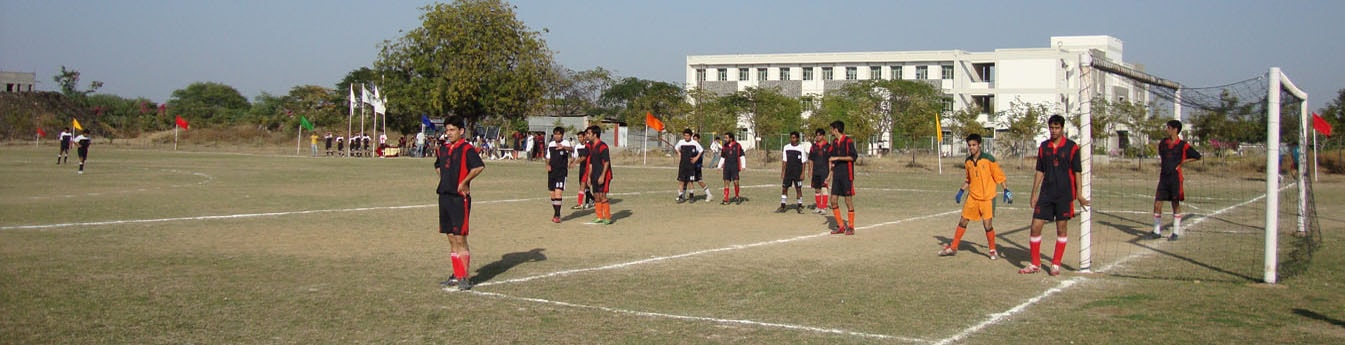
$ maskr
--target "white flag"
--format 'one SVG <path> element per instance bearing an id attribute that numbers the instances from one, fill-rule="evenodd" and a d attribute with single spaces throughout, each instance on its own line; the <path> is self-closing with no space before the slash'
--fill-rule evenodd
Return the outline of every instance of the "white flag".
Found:
<path id="1" fill-rule="evenodd" d="M 362 84 L 361 99 L 363 103 L 368 104 L 372 104 L 371 101 L 370 94 L 366 86 Z"/>
<path id="2" fill-rule="evenodd" d="M 358 102 L 358 101 L 355 96 L 355 94 L 353 90 L 353 84 L 350 85 L 349 102 L 349 106 L 350 108 L 353 113 L 353 109 L 357 106 Z"/>

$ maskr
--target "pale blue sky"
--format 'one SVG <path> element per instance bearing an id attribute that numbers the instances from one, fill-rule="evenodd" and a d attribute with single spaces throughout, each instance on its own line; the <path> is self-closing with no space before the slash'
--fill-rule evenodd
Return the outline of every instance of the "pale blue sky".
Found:
<path id="1" fill-rule="evenodd" d="M 988 51 L 999 48 L 1045 47 L 1051 35 L 1111 35 L 1125 42 L 1125 60 L 1144 64 L 1148 71 L 1193 87 L 1218 85 L 1250 78 L 1276 65 L 1311 94 L 1311 109 L 1320 108 L 1345 86 L 1345 32 L 1339 18 L 1345 11 L 1345 1 L 805 1 L 717 1 L 515 0 L 520 18 L 535 30 L 548 29 L 544 36 L 559 62 L 575 71 L 601 66 L 625 76 L 681 83 L 686 55 L 705 54 L 861 51 L 947 50 Z M 283 95 L 294 85 L 313 84 L 330 87 L 351 70 L 373 64 L 380 42 L 398 37 L 398 31 L 418 27 L 422 1 L 311 1 L 275 0 L 206 1 L 134 0 L 122 1 L 0 0 L 0 70 L 36 72 L 40 90 L 56 89 L 52 78 L 62 64 L 83 72 L 82 87 L 94 79 L 107 83 L 101 92 L 165 102 L 172 91 L 197 81 L 215 81 L 233 86 L 250 99 L 264 91 Z"/>

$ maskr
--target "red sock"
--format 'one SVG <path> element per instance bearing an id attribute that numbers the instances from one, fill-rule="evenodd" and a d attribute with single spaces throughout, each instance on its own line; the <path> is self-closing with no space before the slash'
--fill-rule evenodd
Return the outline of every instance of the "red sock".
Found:
<path id="1" fill-rule="evenodd" d="M 1034 266 L 1040 266 L 1040 256 L 1041 236 L 1031 236 L 1030 239 L 1030 250 L 1029 254 L 1031 258 L 1031 264 Z"/>
<path id="2" fill-rule="evenodd" d="M 463 269 L 463 276 L 466 280 L 470 278 L 470 253 L 466 251 L 460 252 L 460 259 Z"/>
<path id="3" fill-rule="evenodd" d="M 996 236 L 994 231 L 992 227 L 991 229 L 987 230 L 986 233 L 988 244 L 989 250 L 994 251 L 996 250 L 995 238 Z"/>
<path id="4" fill-rule="evenodd" d="M 584 193 L 582 190 L 577 193 L 577 204 L 575 205 L 583 205 L 584 203 Z"/>
<path id="5" fill-rule="evenodd" d="M 821 197 L 821 198 L 823 205 L 827 205 L 829 202 L 829 195 L 825 194 L 824 193 Z"/>
<path id="6" fill-rule="evenodd" d="M 740 195 L 740 186 L 736 184 L 734 186 L 734 195 L 735 197 L 739 197 Z"/>
<path id="7" fill-rule="evenodd" d="M 464 275 L 466 269 L 459 254 L 455 252 L 451 254 L 451 258 L 453 273 L 454 277 L 461 279 Z"/>
<path id="8" fill-rule="evenodd" d="M 610 205 L 610 201 L 604 201 L 603 204 L 603 218 L 607 220 L 611 220 Z"/>
<path id="9" fill-rule="evenodd" d="M 840 213 L 839 208 L 833 208 L 832 210 L 839 229 L 844 230 L 847 226 L 845 222 L 844 224 L 844 219 L 842 219 Z"/>
<path id="10" fill-rule="evenodd" d="M 724 201 L 728 201 L 729 199 L 729 188 L 727 187 L 726 186 L 723 190 L 724 197 L 723 198 Z"/>
<path id="11" fill-rule="evenodd" d="M 815 194 L 814 198 L 815 206 L 820 207 L 821 207 L 821 196 L 817 194 Z"/>
<path id="12" fill-rule="evenodd" d="M 847 223 L 850 227 L 854 227 L 854 222 L 855 212 L 852 210 L 848 210 L 847 217 Z"/>
<path id="13" fill-rule="evenodd" d="M 955 235 L 949 247 L 956 251 L 959 246 L 960 241 L 966 230 L 966 228 L 959 225 L 956 229 Z"/>
<path id="14" fill-rule="evenodd" d="M 1056 242 L 1053 259 L 1052 260 L 1053 265 L 1061 265 L 1063 255 L 1068 241 L 1068 237 L 1058 237 Z"/>

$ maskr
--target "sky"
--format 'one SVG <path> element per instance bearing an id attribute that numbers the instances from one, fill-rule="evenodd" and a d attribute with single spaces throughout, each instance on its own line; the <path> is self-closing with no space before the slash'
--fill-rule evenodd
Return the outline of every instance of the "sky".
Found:
<path id="1" fill-rule="evenodd" d="M 811 52 L 949 50 L 984 52 L 996 49 L 1047 47 L 1050 36 L 1109 35 L 1123 40 L 1125 62 L 1144 64 L 1146 71 L 1190 87 L 1217 86 L 1254 77 L 1280 66 L 1296 85 L 1308 92 L 1313 111 L 1334 100 L 1345 84 L 1345 34 L 1338 17 L 1345 12 L 1345 1 L 1319 0 L 1258 1 L 1240 0 L 1206 1 L 953 1 L 837 0 L 717 1 L 513 0 L 518 17 L 531 28 L 540 32 L 560 64 L 577 71 L 601 67 L 625 76 L 683 84 L 687 55 Z M 264 92 L 281 96 L 297 85 L 333 86 L 350 71 L 374 64 L 381 43 L 420 25 L 421 8 L 430 1 L 168 0 L 85 1 L 67 0 L 0 0 L 0 71 L 36 72 L 39 90 L 57 90 L 53 77 L 64 66 L 81 72 L 81 89 L 96 79 L 106 84 L 99 92 L 162 102 L 193 82 L 217 82 L 232 86 L 251 99 Z"/>

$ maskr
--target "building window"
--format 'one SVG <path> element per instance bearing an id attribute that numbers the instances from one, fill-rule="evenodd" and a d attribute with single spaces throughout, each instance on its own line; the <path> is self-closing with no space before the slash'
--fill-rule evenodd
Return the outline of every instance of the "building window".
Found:
<path id="1" fill-rule="evenodd" d="M 879 66 L 871 66 L 869 67 L 870 71 L 870 75 L 868 79 L 871 80 L 877 80 L 881 79 L 881 67 Z"/>
<path id="2" fill-rule="evenodd" d="M 832 67 L 824 67 L 823 70 L 823 74 L 822 79 L 825 80 L 834 80 L 834 76 L 833 69 Z"/>
<path id="3" fill-rule="evenodd" d="M 952 65 L 943 65 L 941 69 L 942 69 L 941 74 L 941 78 L 944 80 L 952 80 L 954 75 L 954 69 Z"/>
<path id="4" fill-rule="evenodd" d="M 891 74 L 890 79 L 893 80 L 901 80 L 903 77 L 903 70 L 902 66 L 891 66 Z"/>
<path id="5" fill-rule="evenodd" d="M 943 107 L 943 111 L 948 112 L 949 112 L 953 111 L 954 101 L 953 103 L 953 98 L 948 97 L 944 97 L 942 100 Z"/>
<path id="6" fill-rule="evenodd" d="M 928 79 L 928 66 L 917 66 L 916 69 L 916 75 L 915 79 L 918 80 L 924 80 Z"/>
<path id="7" fill-rule="evenodd" d="M 973 64 L 973 68 L 978 77 L 980 82 L 994 82 L 995 63 L 980 63 L 978 64 Z"/>
<path id="8" fill-rule="evenodd" d="M 813 80 L 813 67 L 804 67 L 803 70 L 803 80 L 807 81 L 812 80 Z"/>
<path id="9" fill-rule="evenodd" d="M 991 114 L 995 114 L 994 105 L 994 95 L 984 95 L 982 96 L 972 96 L 972 100 L 975 107 L 979 109 L 982 113 Z"/>
<path id="10" fill-rule="evenodd" d="M 749 69 L 747 68 L 739 68 L 738 71 L 738 80 L 741 81 L 748 81 L 749 79 Z"/>
<path id="11" fill-rule="evenodd" d="M 857 80 L 858 78 L 857 71 L 857 67 L 846 67 L 846 80 Z"/>
<path id="12" fill-rule="evenodd" d="M 779 80 L 791 80 L 791 78 L 790 74 L 791 68 L 787 67 L 783 67 L 779 68 Z"/>
<path id="13" fill-rule="evenodd" d="M 702 82 L 706 81 L 706 73 L 705 69 L 696 69 L 696 81 L 698 82 Z"/>
<path id="14" fill-rule="evenodd" d="M 718 76 L 717 80 L 720 81 L 726 81 L 728 80 L 727 73 L 728 69 L 726 68 L 722 68 L 718 69 Z"/>
<path id="15" fill-rule="evenodd" d="M 760 81 L 764 81 L 768 80 L 768 69 L 766 68 L 757 68 L 757 80 Z"/>

